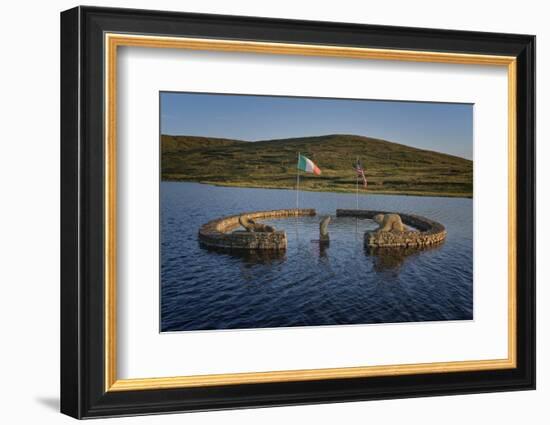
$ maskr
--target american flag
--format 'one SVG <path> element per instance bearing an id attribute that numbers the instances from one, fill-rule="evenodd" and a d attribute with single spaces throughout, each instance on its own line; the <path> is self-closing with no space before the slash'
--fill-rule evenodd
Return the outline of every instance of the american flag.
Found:
<path id="1" fill-rule="evenodd" d="M 353 167 L 357 174 L 357 177 L 362 179 L 364 188 L 366 189 L 367 187 L 367 181 L 364 168 L 359 160 L 353 165 Z"/>

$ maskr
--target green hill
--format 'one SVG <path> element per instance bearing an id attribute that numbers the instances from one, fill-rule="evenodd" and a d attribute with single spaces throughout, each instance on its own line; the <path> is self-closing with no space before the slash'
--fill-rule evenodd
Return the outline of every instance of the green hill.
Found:
<path id="1" fill-rule="evenodd" d="M 322 170 L 322 176 L 301 173 L 300 186 L 303 190 L 349 192 L 355 192 L 356 176 L 352 166 L 358 156 L 365 168 L 368 181 L 368 192 L 379 193 L 472 197 L 473 164 L 470 160 L 436 152 L 418 149 L 387 141 L 362 136 L 337 134 L 323 136 L 259 141 L 255 142 L 190 136 L 162 135 L 161 140 L 161 153 L 162 179 L 166 181 L 192 181 L 231 186 L 277 188 L 295 188 L 297 153 L 300 152 L 315 162 Z"/>

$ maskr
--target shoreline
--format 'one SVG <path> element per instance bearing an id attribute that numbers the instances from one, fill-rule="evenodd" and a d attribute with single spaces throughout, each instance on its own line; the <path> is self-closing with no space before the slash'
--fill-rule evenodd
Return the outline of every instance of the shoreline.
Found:
<path id="1" fill-rule="evenodd" d="M 422 191 L 416 192 L 393 190 L 377 190 L 375 191 L 359 192 L 360 196 L 377 195 L 392 195 L 407 196 L 430 197 L 456 198 L 463 199 L 473 199 L 473 194 L 441 192 L 432 192 Z M 274 186 L 264 185 L 228 183 L 194 180 L 176 179 L 161 179 L 160 182 L 182 182 L 203 184 L 220 187 L 228 187 L 245 188 L 279 190 L 295 190 L 295 187 Z M 354 189 L 346 190 L 332 190 L 309 188 L 300 188 L 300 192 L 319 192 L 332 193 L 353 194 L 357 193 Z"/>

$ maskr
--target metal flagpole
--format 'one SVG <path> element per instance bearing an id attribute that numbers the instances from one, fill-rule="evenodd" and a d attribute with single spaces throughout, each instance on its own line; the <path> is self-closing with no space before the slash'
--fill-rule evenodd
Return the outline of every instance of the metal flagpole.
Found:
<path id="1" fill-rule="evenodd" d="M 359 175 L 358 171 L 359 163 L 358 156 L 356 159 L 356 210 L 358 210 L 359 204 L 358 190 L 359 182 Z"/>
<path id="2" fill-rule="evenodd" d="M 299 167 L 300 152 L 298 152 L 298 156 L 297 173 L 296 192 L 296 209 L 299 209 L 299 170 L 300 172 Z"/>
<path id="3" fill-rule="evenodd" d="M 296 208 L 298 211 L 299 207 L 299 181 L 300 171 L 299 166 L 300 156 L 300 152 L 298 152 L 297 174 L 296 183 Z M 298 214 L 296 214 L 295 217 L 295 222 L 296 238 L 299 244 L 298 218 Z"/>

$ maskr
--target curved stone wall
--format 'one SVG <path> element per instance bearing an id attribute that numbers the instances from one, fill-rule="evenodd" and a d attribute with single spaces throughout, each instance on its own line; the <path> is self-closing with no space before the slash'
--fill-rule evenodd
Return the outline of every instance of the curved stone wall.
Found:
<path id="1" fill-rule="evenodd" d="M 371 210 L 349 210 L 339 209 L 335 212 L 337 216 L 350 216 L 371 219 L 378 214 L 398 214 L 405 225 L 412 227 L 417 230 L 401 232 L 386 232 L 366 231 L 364 237 L 364 244 L 368 247 L 421 247 L 430 246 L 442 242 L 446 237 L 446 232 L 445 228 L 442 224 L 418 215 Z"/>
<path id="2" fill-rule="evenodd" d="M 245 230 L 234 230 L 240 227 L 238 220 L 240 216 L 245 215 L 249 218 L 254 220 L 284 218 L 299 216 L 315 216 L 317 212 L 313 209 L 283 209 L 278 210 L 250 212 L 232 216 L 224 217 L 211 221 L 200 227 L 198 236 L 200 243 L 208 247 L 232 249 L 237 249 L 254 250 L 258 249 L 265 250 L 284 250 L 287 246 L 287 240 L 285 231 L 265 232 L 248 232 Z"/>

